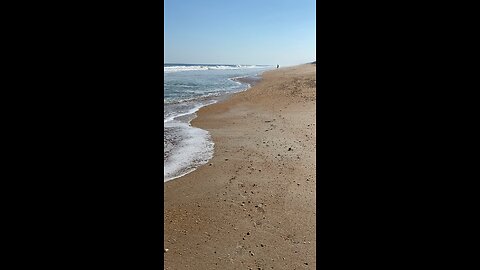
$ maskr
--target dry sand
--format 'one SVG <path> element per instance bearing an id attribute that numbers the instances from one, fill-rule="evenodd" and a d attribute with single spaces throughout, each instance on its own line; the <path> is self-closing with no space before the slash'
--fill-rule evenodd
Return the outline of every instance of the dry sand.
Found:
<path id="1" fill-rule="evenodd" d="M 235 95 L 225 101 L 201 109 L 192 124 L 209 131 L 215 143 L 215 153 L 213 159 L 206 165 L 187 175 L 164 184 L 164 247 L 169 250 L 164 253 L 164 269 L 314 269 L 316 265 L 316 149 L 316 64 L 306 64 L 298 66 L 264 72 L 262 81 L 247 91 Z"/>

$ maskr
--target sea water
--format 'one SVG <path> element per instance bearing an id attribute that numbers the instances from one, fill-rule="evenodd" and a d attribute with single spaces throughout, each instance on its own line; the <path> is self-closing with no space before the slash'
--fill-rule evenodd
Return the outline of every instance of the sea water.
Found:
<path id="1" fill-rule="evenodd" d="M 251 85 L 241 83 L 235 79 L 246 77 L 257 77 L 266 70 L 274 68 L 270 66 L 250 65 L 209 65 L 187 64 L 164 64 L 164 182 L 172 180 L 195 170 L 199 166 L 205 164 L 212 158 L 214 151 L 214 144 L 208 131 L 191 126 L 190 121 L 196 117 L 196 111 L 202 107 L 215 103 L 233 93 L 248 89 Z"/>

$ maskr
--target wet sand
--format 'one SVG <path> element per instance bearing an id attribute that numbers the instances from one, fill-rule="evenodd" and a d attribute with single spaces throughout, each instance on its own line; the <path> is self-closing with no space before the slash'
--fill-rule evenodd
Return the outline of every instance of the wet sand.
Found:
<path id="1" fill-rule="evenodd" d="M 307 64 L 265 72 L 261 81 L 247 91 L 236 94 L 222 102 L 202 108 L 198 113 L 198 117 L 192 121 L 192 125 L 210 131 L 215 145 L 214 157 L 208 164 L 187 175 L 164 184 L 164 247 L 169 250 L 164 253 L 164 269 L 314 269 L 316 265 L 316 117 L 316 64 Z"/>

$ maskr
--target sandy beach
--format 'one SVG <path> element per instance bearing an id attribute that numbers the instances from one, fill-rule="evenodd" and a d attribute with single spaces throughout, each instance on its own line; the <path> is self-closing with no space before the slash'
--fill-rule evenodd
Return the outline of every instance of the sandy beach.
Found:
<path id="1" fill-rule="evenodd" d="M 313 63 L 278 69 L 264 73 L 260 82 L 247 91 L 236 94 L 224 101 L 201 109 L 191 125 L 210 131 L 215 145 L 214 157 L 209 163 L 189 174 L 164 184 L 164 247 L 169 250 L 164 253 L 164 269 L 314 269 L 316 264 L 316 67 Z"/>

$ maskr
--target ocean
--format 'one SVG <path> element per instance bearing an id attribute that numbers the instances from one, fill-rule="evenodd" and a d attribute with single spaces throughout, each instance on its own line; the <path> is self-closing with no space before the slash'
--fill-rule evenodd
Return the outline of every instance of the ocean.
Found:
<path id="1" fill-rule="evenodd" d="M 273 66 L 259 65 L 227 65 L 175 64 L 164 64 L 164 182 L 177 178 L 195 170 L 199 166 L 205 164 L 213 157 L 214 149 L 214 144 L 208 131 L 191 126 L 190 122 L 196 117 L 196 111 L 202 107 L 215 103 L 231 94 L 248 89 L 250 85 L 242 82 L 241 78 L 249 77 L 254 80 L 259 78 L 260 74 L 267 70 L 275 68 Z"/>

